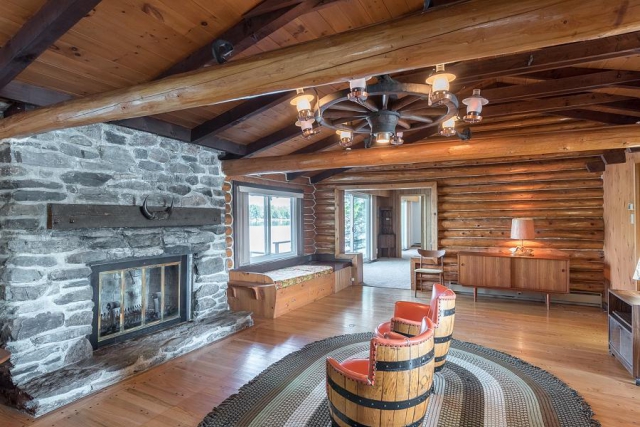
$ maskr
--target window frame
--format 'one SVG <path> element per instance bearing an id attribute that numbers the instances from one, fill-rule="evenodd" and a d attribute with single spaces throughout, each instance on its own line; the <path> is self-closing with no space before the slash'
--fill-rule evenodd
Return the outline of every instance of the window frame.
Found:
<path id="1" fill-rule="evenodd" d="M 264 264 L 274 261 L 298 257 L 303 253 L 303 201 L 304 191 L 300 190 L 239 182 L 234 184 L 233 193 L 233 209 L 234 263 L 235 267 Z M 283 254 L 272 254 L 270 237 L 271 231 L 271 222 L 269 197 L 287 197 L 292 199 L 292 212 L 291 219 L 292 235 L 291 252 Z M 250 250 L 250 240 L 249 195 L 265 196 L 265 222 L 269 225 L 265 226 L 265 245 L 269 254 L 257 257 L 251 257 Z"/>

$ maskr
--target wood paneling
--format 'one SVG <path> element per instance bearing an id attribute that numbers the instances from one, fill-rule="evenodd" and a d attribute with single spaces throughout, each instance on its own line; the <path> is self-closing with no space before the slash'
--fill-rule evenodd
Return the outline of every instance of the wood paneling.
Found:
<path id="1" fill-rule="evenodd" d="M 636 283 L 632 278 L 637 261 L 636 244 L 636 233 L 637 225 L 632 224 L 631 215 L 635 213 L 635 223 L 638 223 L 638 204 L 640 200 L 636 196 L 636 187 L 640 176 L 636 176 L 636 165 L 640 160 L 640 153 L 627 154 L 627 162 L 623 164 L 608 165 L 603 175 L 604 197 L 604 258 L 610 269 L 611 289 L 636 289 Z M 635 210 L 628 210 L 629 203 L 635 204 Z"/>
<path id="2" fill-rule="evenodd" d="M 570 287 L 571 291 L 603 292 L 604 286 L 603 246 L 605 235 L 605 222 L 603 218 L 603 191 L 601 174 L 587 172 L 585 166 L 590 160 L 589 156 L 577 159 L 551 160 L 489 164 L 471 167 L 460 167 L 412 169 L 416 176 L 436 181 L 438 190 L 438 249 L 448 250 L 445 259 L 445 280 L 458 281 L 457 253 L 462 251 L 475 250 L 493 250 L 504 251 L 520 243 L 510 238 L 511 217 L 534 217 L 537 237 L 525 244 L 540 254 L 563 253 L 571 258 Z M 334 187 L 342 185 L 346 181 L 353 185 L 364 185 L 374 189 L 376 184 L 387 185 L 394 179 L 395 170 L 388 173 L 381 171 L 375 173 L 362 169 L 341 174 L 318 186 L 316 197 L 328 206 L 332 200 Z M 325 212 L 319 218 L 318 232 L 329 237 L 333 229 L 333 212 Z M 332 254 L 333 249 L 328 238 L 322 249 Z M 608 167 L 619 167 L 624 165 L 609 165 Z"/>

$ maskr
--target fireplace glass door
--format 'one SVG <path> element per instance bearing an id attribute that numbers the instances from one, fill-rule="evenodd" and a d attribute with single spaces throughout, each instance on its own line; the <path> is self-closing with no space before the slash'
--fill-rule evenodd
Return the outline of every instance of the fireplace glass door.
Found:
<path id="1" fill-rule="evenodd" d="M 94 342 L 94 348 L 110 343 L 125 335 L 129 336 L 133 333 L 185 319 L 184 288 L 184 266 L 180 257 L 175 261 L 150 263 L 145 261 L 138 265 L 115 269 L 116 265 L 99 267 L 97 272 L 94 267 L 94 288 L 97 292 L 97 325 L 94 324 Z"/>

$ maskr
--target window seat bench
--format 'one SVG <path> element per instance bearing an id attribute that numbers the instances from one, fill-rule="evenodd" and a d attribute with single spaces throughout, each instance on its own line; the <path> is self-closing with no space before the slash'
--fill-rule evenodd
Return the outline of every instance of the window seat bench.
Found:
<path id="1" fill-rule="evenodd" d="M 255 317 L 264 318 L 274 318 L 341 290 L 352 284 L 352 264 L 351 260 L 329 259 L 313 255 L 269 263 L 247 266 L 229 271 L 228 302 L 233 311 L 252 311 Z"/>

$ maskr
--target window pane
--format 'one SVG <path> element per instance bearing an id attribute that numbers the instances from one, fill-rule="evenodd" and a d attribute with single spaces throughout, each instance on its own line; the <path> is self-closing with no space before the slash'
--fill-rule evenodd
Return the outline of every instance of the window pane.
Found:
<path id="1" fill-rule="evenodd" d="M 279 254 L 290 253 L 293 251 L 292 206 L 292 199 L 288 197 L 270 197 L 270 209 L 271 241 L 271 253 L 275 255 Z"/>
<path id="2" fill-rule="evenodd" d="M 354 251 L 353 240 L 353 228 L 352 219 L 353 215 L 352 208 L 353 196 L 350 194 L 345 194 L 344 201 L 345 225 L 345 251 L 349 253 Z"/>
<path id="3" fill-rule="evenodd" d="M 263 256 L 267 253 L 266 248 L 266 232 L 265 211 L 265 197 L 263 196 L 249 195 L 249 227 L 250 257 L 256 257 Z"/>

